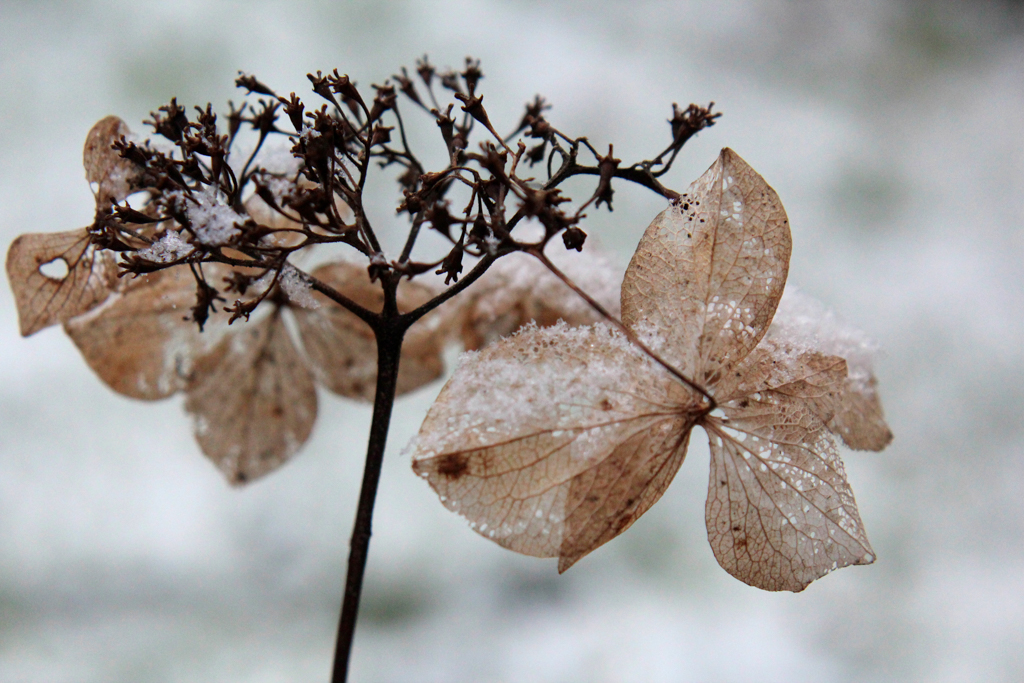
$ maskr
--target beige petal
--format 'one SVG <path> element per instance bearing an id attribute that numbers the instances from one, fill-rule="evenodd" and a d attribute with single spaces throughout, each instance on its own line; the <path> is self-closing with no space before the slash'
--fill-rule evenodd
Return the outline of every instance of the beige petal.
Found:
<path id="1" fill-rule="evenodd" d="M 565 507 L 566 513 L 562 542 L 559 549 L 559 572 L 563 572 L 584 556 L 625 531 L 660 498 L 674 478 L 685 457 L 694 421 L 682 417 L 668 418 L 646 424 L 637 424 L 638 430 L 625 439 L 604 461 L 582 472 L 571 481 Z"/>
<path id="2" fill-rule="evenodd" d="M 184 388 L 195 358 L 215 340 L 217 324 L 207 323 L 206 332 L 200 333 L 197 325 L 188 318 L 196 301 L 194 277 L 188 267 L 180 266 L 131 279 L 106 305 L 65 324 L 65 329 L 89 365 L 106 384 L 123 395 L 146 400 L 162 399 Z"/>
<path id="3" fill-rule="evenodd" d="M 873 374 L 862 377 L 852 374 L 844 384 L 839 410 L 829 424 L 830 429 L 839 436 L 848 447 L 857 450 L 882 451 L 892 441 L 893 435 L 885 420 L 880 398 L 876 390 L 877 381 Z"/>
<path id="4" fill-rule="evenodd" d="M 885 421 L 873 368 L 877 345 L 861 331 L 848 324 L 811 297 L 793 287 L 787 287 L 765 339 L 774 340 L 781 346 L 815 349 L 823 353 L 844 358 L 847 362 L 848 372 L 834 418 L 829 418 L 829 428 L 852 449 L 880 451 L 892 441 L 892 434 Z"/>
<path id="5" fill-rule="evenodd" d="M 317 400 L 312 377 L 291 341 L 279 311 L 275 311 L 261 320 L 247 323 L 222 339 L 210 353 L 197 360 L 187 391 L 186 409 L 194 416 L 196 438 L 205 454 L 214 461 L 232 483 L 241 484 L 257 478 L 277 468 L 299 449 L 309 436 L 316 418 Z"/>
<path id="6" fill-rule="evenodd" d="M 683 461 L 695 398 L 609 326 L 571 328 L 563 322 L 547 329 L 529 327 L 474 354 L 467 354 L 436 401 L 411 447 L 414 471 L 428 480 L 446 506 L 467 518 L 475 530 L 503 546 L 528 555 L 560 558 L 560 571 L 623 531 L 658 499 Z"/>
<path id="7" fill-rule="evenodd" d="M 372 401 L 374 396 L 377 370 L 376 342 L 372 331 L 364 321 L 321 294 L 315 294 L 320 307 L 293 309 L 304 347 L 317 380 L 332 392 L 348 397 Z M 429 314 L 413 325 L 406 334 L 401 355 L 397 392 L 401 394 L 411 391 L 439 377 L 443 371 L 442 358 L 444 331 L 439 329 L 439 317 Z M 383 294 L 379 283 L 371 282 L 364 266 L 341 261 L 316 268 L 312 275 L 364 307 L 378 312 L 383 307 Z M 399 312 L 410 311 L 430 300 L 434 292 L 414 282 L 402 282 L 397 290 Z"/>
<path id="8" fill-rule="evenodd" d="M 501 258 L 470 288 L 453 301 L 460 309 L 453 323 L 466 350 L 476 350 L 514 332 L 527 323 L 534 322 L 541 327 L 551 326 L 561 319 L 572 325 L 592 324 L 602 320 L 601 316 L 585 301 L 548 270 L 539 260 L 525 253 L 514 253 Z M 571 252 L 561 249 L 551 249 L 550 258 L 567 276 L 614 315 L 618 315 L 621 271 L 616 271 L 607 260 L 591 251 Z"/>
<path id="9" fill-rule="evenodd" d="M 764 341 L 712 389 L 715 398 L 732 419 L 744 419 L 749 426 L 755 423 L 763 424 L 768 431 L 761 434 L 774 439 L 777 430 L 787 429 L 791 425 L 804 431 L 818 429 L 834 417 L 838 411 L 847 377 L 847 365 L 843 358 L 827 355 L 814 351 L 798 351 L 771 340 Z"/>
<path id="10" fill-rule="evenodd" d="M 21 334 L 26 337 L 39 330 L 86 312 L 107 298 L 116 281 L 117 269 L 112 256 L 92 246 L 86 229 L 65 232 L 21 235 L 12 243 L 7 255 L 6 269 L 17 307 Z M 50 275 L 43 273 L 48 264 L 57 267 L 60 272 Z"/>
<path id="11" fill-rule="evenodd" d="M 648 227 L 627 270 L 622 289 L 622 321 L 644 338 L 650 338 L 666 359 L 699 384 L 710 386 L 754 349 L 770 323 L 785 284 L 791 247 L 789 226 L 782 204 L 763 178 L 730 149 L 723 149 L 716 163 Z"/>
<path id="12" fill-rule="evenodd" d="M 762 589 L 800 591 L 816 579 L 836 569 L 853 564 L 869 564 L 875 560 L 832 437 L 826 429 L 769 428 L 763 419 L 754 420 L 708 418 L 704 423 L 710 439 L 711 461 L 706 517 L 709 542 L 720 565 L 739 580 Z M 791 421 L 783 408 L 779 410 L 778 423 Z M 775 432 L 774 439 L 762 434 Z"/>
<path id="13" fill-rule="evenodd" d="M 96 193 L 97 205 L 107 205 L 121 201 L 134 191 L 139 175 L 139 169 L 134 163 L 121 157 L 119 152 L 111 146 L 123 136 L 129 136 L 131 132 L 123 120 L 115 116 L 108 116 L 97 122 L 89 132 L 83 151 L 83 160 L 88 182 L 97 184 Z"/>

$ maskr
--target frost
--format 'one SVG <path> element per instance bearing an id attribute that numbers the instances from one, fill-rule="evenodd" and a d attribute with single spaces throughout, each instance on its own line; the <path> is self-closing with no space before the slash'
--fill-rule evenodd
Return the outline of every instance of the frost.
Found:
<path id="1" fill-rule="evenodd" d="M 305 275 L 287 263 L 281 273 L 278 283 L 291 302 L 303 308 L 310 309 L 319 308 L 320 302 L 314 298 L 311 284 Z"/>
<path id="2" fill-rule="evenodd" d="M 157 263 L 172 263 L 188 256 L 194 251 L 194 247 L 182 239 L 178 232 L 173 230 L 167 230 L 158 240 L 149 246 L 137 252 L 137 256 L 145 260 Z"/>
<path id="3" fill-rule="evenodd" d="M 861 331 L 837 317 L 835 313 L 816 300 L 790 284 L 786 289 L 768 332 L 767 336 L 800 348 L 815 348 L 827 353 L 844 357 L 847 361 L 851 378 L 864 383 L 872 373 L 874 359 L 878 352 L 878 345 Z"/>
<path id="4" fill-rule="evenodd" d="M 791 349 L 814 349 L 845 358 L 848 368 L 848 375 L 843 388 L 839 409 L 830 422 L 830 427 L 849 447 L 859 450 L 881 450 L 891 442 L 892 434 L 885 421 L 882 406 L 875 387 L 877 383 L 873 367 L 878 348 L 877 344 L 860 331 L 841 320 L 818 301 L 794 288 L 787 288 L 766 336 L 768 340 Z"/>
<path id="5" fill-rule="evenodd" d="M 513 332 L 531 321 L 543 327 L 562 320 L 573 326 L 598 322 L 601 318 L 591 307 L 535 258 L 526 254 L 514 253 L 497 260 L 472 288 L 456 300 L 457 311 L 453 316 L 463 344 L 468 349 L 477 349 Z M 568 254 L 563 250 L 554 250 L 552 260 L 567 276 L 617 317 L 619 309 L 619 286 L 621 275 L 606 258 L 588 252 Z"/>
<path id="6" fill-rule="evenodd" d="M 190 226 L 198 242 L 207 246 L 223 246 L 228 244 L 241 233 L 238 227 L 246 219 L 229 207 L 219 191 L 205 185 L 202 190 L 194 192 L 186 197 L 182 196 L 178 199 L 183 202 Z"/>

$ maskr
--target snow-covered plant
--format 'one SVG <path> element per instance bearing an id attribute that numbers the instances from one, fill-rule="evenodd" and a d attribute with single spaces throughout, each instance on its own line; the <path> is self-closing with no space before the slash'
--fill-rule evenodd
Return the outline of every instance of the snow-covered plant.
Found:
<path id="1" fill-rule="evenodd" d="M 313 90 L 325 103 L 310 109 L 293 93 L 286 98 L 248 74 L 236 83 L 259 98 L 229 111 L 223 128 L 209 105 L 191 117 L 174 99 L 152 116 L 153 139 L 139 139 L 115 116 L 98 121 L 87 137 L 83 162 L 97 202 L 93 222 L 78 231 L 22 235 L 10 247 L 6 264 L 24 336 L 60 322 L 98 376 L 117 392 L 148 401 L 184 392 L 200 447 L 234 485 L 254 480 L 286 462 L 309 437 L 317 412 L 317 386 L 374 406 L 344 593 L 332 681 L 345 680 L 367 555 L 374 503 L 395 396 L 440 378 L 447 343 L 469 348 L 410 447 L 414 467 L 478 532 L 518 552 L 559 558 L 560 572 L 624 530 L 659 498 L 681 465 L 693 426 L 708 432 L 713 459 L 707 510 L 708 537 L 723 568 L 748 583 L 771 590 L 799 590 L 829 570 L 873 559 L 832 435 L 855 448 L 881 449 L 889 442 L 870 363 L 871 344 L 805 298 L 782 298 L 790 251 L 789 227 L 776 194 L 730 149 L 683 195 L 660 184 L 686 141 L 718 119 L 711 106 L 673 107 L 670 143 L 655 157 L 626 166 L 580 137 L 567 136 L 547 122 L 545 101 L 536 97 L 509 135 L 498 134 L 478 92 L 480 65 L 468 58 L 463 72 L 437 71 L 425 58 L 417 63 L 415 81 L 404 68 L 367 101 L 347 75 L 309 75 Z M 584 210 L 612 204 L 613 180 L 643 185 L 671 202 L 647 231 L 622 281 L 612 267 L 585 247 Z M 365 188 L 372 171 L 395 168 L 402 196 L 396 211 L 409 222 L 396 253 L 387 253 L 367 210 Z M 409 146 L 398 94 L 436 124 L 446 162 L 429 171 Z M 594 176 L 594 192 L 575 206 L 560 188 L 574 176 Z M 538 163 L 542 178 L 527 174 Z"/>
<path id="2" fill-rule="evenodd" d="M 839 457 L 833 431 L 851 445 L 889 443 L 869 367 L 863 380 L 851 375 L 835 335 L 815 341 L 795 332 L 799 318 L 766 337 L 785 286 L 791 247 L 788 220 L 775 192 L 731 150 L 725 149 L 712 167 L 652 223 L 639 244 L 622 283 L 622 323 L 617 327 L 603 323 L 573 329 L 563 323 L 547 328 L 529 326 L 464 359 L 430 411 L 412 448 L 414 469 L 429 481 L 447 506 L 465 516 L 477 531 L 508 548 L 530 555 L 559 558 L 559 572 L 624 531 L 660 498 L 684 460 L 692 428 L 700 425 L 708 434 L 712 459 L 706 511 L 707 535 L 720 565 L 739 579 L 762 589 L 799 591 L 830 570 L 874 559 Z"/>

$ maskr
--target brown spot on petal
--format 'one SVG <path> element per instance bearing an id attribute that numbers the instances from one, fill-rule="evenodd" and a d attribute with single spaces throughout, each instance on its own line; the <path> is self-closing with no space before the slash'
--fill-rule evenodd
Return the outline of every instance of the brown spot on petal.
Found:
<path id="1" fill-rule="evenodd" d="M 450 479 L 456 480 L 462 477 L 468 470 L 468 458 L 462 454 L 456 453 L 449 453 L 438 458 L 436 467 L 436 471 L 440 474 Z"/>

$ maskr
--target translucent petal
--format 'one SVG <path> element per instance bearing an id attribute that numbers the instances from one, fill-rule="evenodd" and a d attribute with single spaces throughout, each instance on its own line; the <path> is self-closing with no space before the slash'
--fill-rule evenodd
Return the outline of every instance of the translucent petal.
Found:
<path id="1" fill-rule="evenodd" d="M 602 320 L 601 316 L 535 258 L 526 254 L 511 254 L 496 261 L 475 285 L 453 301 L 459 308 L 455 325 L 466 350 L 475 350 L 512 333 L 531 321 L 544 328 L 562 320 L 572 325 L 591 324 Z M 588 251 L 569 253 L 561 249 L 552 249 L 550 257 L 557 267 L 614 315 L 618 315 L 621 272 L 617 272 L 607 260 Z"/>
<path id="2" fill-rule="evenodd" d="M 126 280 L 125 286 L 102 307 L 65 323 L 65 329 L 93 371 L 116 392 L 138 399 L 153 400 L 165 398 L 184 388 L 196 357 L 211 346 L 217 337 L 217 325 L 210 322 L 202 334 L 189 317 L 192 306 L 196 303 L 196 282 L 188 267 L 180 266 Z M 208 277 L 215 268 L 207 265 Z"/>
<path id="3" fill-rule="evenodd" d="M 97 205 L 108 205 L 122 200 L 134 191 L 139 175 L 139 169 L 134 163 L 121 157 L 119 152 L 111 146 L 123 136 L 130 136 L 131 132 L 125 122 L 116 116 L 108 116 L 96 123 L 88 134 L 83 152 L 83 161 L 88 182 L 97 184 L 96 197 Z"/>
<path id="4" fill-rule="evenodd" d="M 769 325 L 785 285 L 791 248 L 788 220 L 775 191 L 733 151 L 724 148 L 715 164 L 648 227 L 627 270 L 622 289 L 622 316 L 624 324 L 645 337 L 652 328 L 661 339 L 660 353 L 687 376 L 705 386 L 716 383 L 722 375 L 754 349 Z"/>
<path id="5" fill-rule="evenodd" d="M 14 240 L 7 254 L 6 269 L 17 307 L 21 334 L 25 336 L 88 311 L 106 299 L 116 282 L 116 266 L 110 254 L 98 250 L 91 244 L 88 232 L 82 229 L 66 232 L 38 234 L 24 234 Z"/>
<path id="6" fill-rule="evenodd" d="M 276 469 L 300 448 L 311 432 L 317 414 L 317 399 L 312 377 L 291 340 L 278 309 L 265 318 L 246 324 L 238 331 L 224 337 L 211 352 L 197 360 L 187 391 L 186 409 L 194 416 L 196 438 L 205 454 L 213 460 L 233 484 L 245 483 Z"/>
<path id="7" fill-rule="evenodd" d="M 885 420 L 880 398 L 876 390 L 877 379 L 870 373 L 866 378 L 861 376 L 851 376 L 845 381 L 839 409 L 829 424 L 830 429 L 839 436 L 848 447 L 857 450 L 882 451 L 892 441 L 893 435 Z"/>
<path id="8" fill-rule="evenodd" d="M 549 328 L 529 327 L 474 354 L 467 354 L 432 408 L 411 447 L 414 470 L 429 481 L 446 506 L 467 518 L 475 530 L 507 548 L 529 555 L 558 558 L 561 571 L 626 529 L 661 496 L 682 462 L 693 417 L 694 397 L 609 326 L 573 328 L 561 323 Z"/>
<path id="9" fill-rule="evenodd" d="M 777 425 L 786 424 L 791 420 L 800 423 L 804 429 L 816 429 L 831 420 L 840 409 L 840 402 L 847 376 L 846 361 L 838 356 L 830 356 L 814 351 L 796 350 L 772 340 L 764 340 L 743 362 L 733 368 L 712 390 L 717 402 L 734 418 L 741 416 L 747 420 L 753 420 L 763 414 L 770 423 Z M 788 420 L 779 422 L 784 415 Z"/>
<path id="10" fill-rule="evenodd" d="M 829 424 L 830 429 L 839 436 L 848 447 L 859 450 L 881 451 L 890 443 L 893 436 L 885 420 L 880 398 L 876 390 L 877 382 L 873 368 L 877 345 L 862 332 L 841 320 L 819 302 L 793 287 L 788 286 L 766 336 L 793 347 L 816 349 L 824 353 L 843 357 L 847 362 L 849 375 L 844 384 L 838 410 Z"/>
<path id="11" fill-rule="evenodd" d="M 702 422 L 710 439 L 711 461 L 706 517 L 709 542 L 721 566 L 737 578 L 761 589 L 800 591 L 812 581 L 837 568 L 853 564 L 867 564 L 875 560 L 832 437 L 814 408 L 823 393 L 837 392 L 845 376 L 845 363 L 828 363 L 829 357 L 818 356 L 817 360 L 804 358 L 795 366 L 806 369 L 817 364 L 821 372 L 806 374 L 782 385 L 769 377 L 752 396 L 734 399 L 722 406 L 724 419 L 708 417 Z"/>

